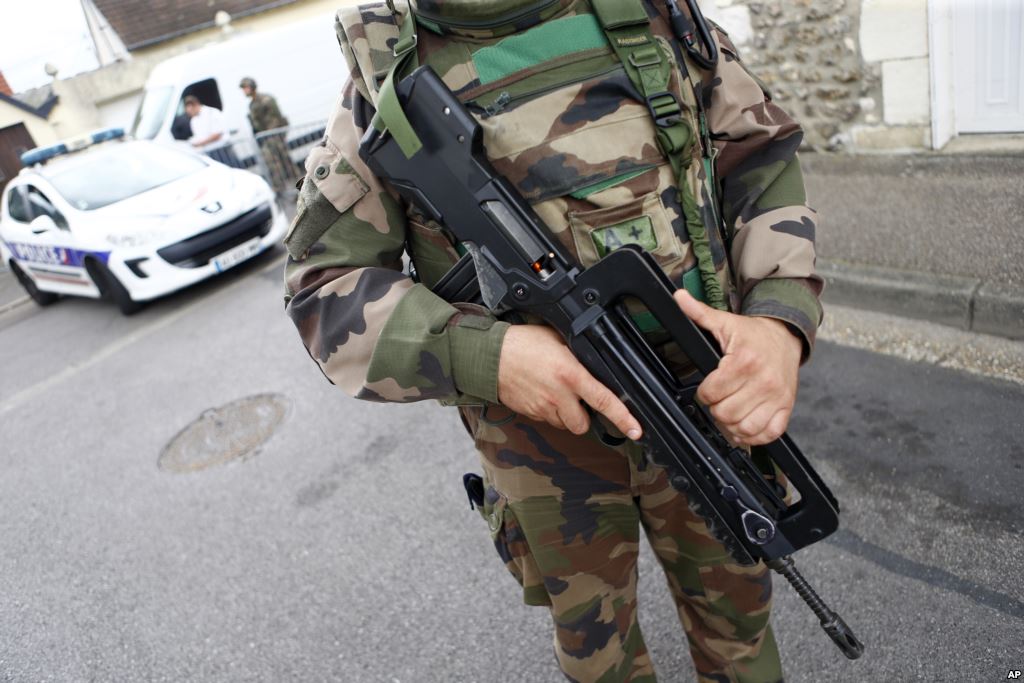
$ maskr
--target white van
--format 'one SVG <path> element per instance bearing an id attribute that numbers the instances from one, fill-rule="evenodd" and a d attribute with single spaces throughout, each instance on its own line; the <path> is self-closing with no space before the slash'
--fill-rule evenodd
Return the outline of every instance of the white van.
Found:
<path id="1" fill-rule="evenodd" d="M 252 133 L 248 117 L 248 101 L 239 88 L 240 79 L 247 76 L 256 80 L 259 91 L 275 96 L 283 114 L 296 129 L 308 124 L 325 121 L 349 72 L 335 36 L 333 15 L 313 19 L 298 21 L 279 28 L 250 33 L 239 33 L 229 38 L 165 60 L 152 70 L 131 129 L 133 138 L 169 142 L 188 139 L 190 133 L 182 99 L 193 94 L 205 105 L 214 107 L 223 111 L 231 136 L 249 137 Z"/>

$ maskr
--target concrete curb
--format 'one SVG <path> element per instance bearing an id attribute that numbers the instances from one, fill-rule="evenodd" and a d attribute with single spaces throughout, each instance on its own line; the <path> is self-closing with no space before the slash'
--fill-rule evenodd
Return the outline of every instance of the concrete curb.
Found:
<path id="1" fill-rule="evenodd" d="M 1016 339 L 1024 339 L 1024 292 L 995 283 L 986 283 L 979 279 L 907 271 L 835 261 L 818 260 L 818 272 L 827 282 L 824 298 L 825 302 L 882 312 L 903 317 L 926 320 L 965 330 Z"/>
<path id="2" fill-rule="evenodd" d="M 17 284 L 13 275 L 6 264 L 0 264 L 0 314 L 6 313 L 22 306 L 32 300 L 25 293 L 24 289 Z"/>
<path id="3" fill-rule="evenodd" d="M 14 310 L 32 301 L 27 295 L 20 298 L 4 303 L 0 304 L 0 315 L 1 315 Z"/>

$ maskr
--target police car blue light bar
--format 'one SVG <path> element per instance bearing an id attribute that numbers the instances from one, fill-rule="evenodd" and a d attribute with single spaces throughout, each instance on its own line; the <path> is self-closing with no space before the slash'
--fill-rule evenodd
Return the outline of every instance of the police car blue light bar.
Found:
<path id="1" fill-rule="evenodd" d="M 110 140 L 123 138 L 125 134 L 124 129 L 120 127 L 116 127 L 95 132 L 91 135 L 92 139 L 92 144 L 96 144 Z"/>
<path id="2" fill-rule="evenodd" d="M 63 142 L 51 146 L 36 148 L 24 153 L 20 157 L 22 164 L 27 167 L 44 163 L 58 156 L 81 150 L 93 145 L 112 140 L 123 138 L 125 134 L 124 129 L 119 127 L 97 131 L 87 136 Z"/>
<path id="3" fill-rule="evenodd" d="M 27 167 L 35 164 L 42 163 L 56 156 L 67 153 L 67 146 L 63 143 L 47 147 L 36 148 L 22 154 L 20 157 L 22 164 Z"/>

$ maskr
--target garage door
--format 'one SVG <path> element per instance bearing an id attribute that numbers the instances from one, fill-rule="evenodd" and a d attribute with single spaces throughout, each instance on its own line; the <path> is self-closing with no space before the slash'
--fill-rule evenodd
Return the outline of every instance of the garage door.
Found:
<path id="1" fill-rule="evenodd" d="M 20 159 L 20 154 L 35 147 L 35 143 L 24 125 L 20 123 L 0 129 L 0 191 L 9 180 L 15 176 L 22 167 Z"/>

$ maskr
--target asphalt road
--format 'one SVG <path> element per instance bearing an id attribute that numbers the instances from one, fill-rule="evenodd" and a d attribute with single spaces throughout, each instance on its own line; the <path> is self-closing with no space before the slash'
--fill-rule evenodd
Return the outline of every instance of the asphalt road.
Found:
<path id="1" fill-rule="evenodd" d="M 322 380 L 281 311 L 279 252 L 124 318 L 108 303 L 66 299 L 45 310 L 25 305 L 0 316 L 0 681 L 377 681 L 384 682 L 560 681 L 551 653 L 547 614 L 520 604 L 516 586 L 492 551 L 484 522 L 468 508 L 459 480 L 476 461 L 455 414 L 432 405 L 384 406 L 353 401 Z M 1024 473 L 1024 387 L 822 343 L 806 371 L 792 433 L 843 502 L 843 529 L 831 539 L 797 554 L 803 572 L 867 643 L 864 659 L 849 663 L 831 645 L 795 594 L 778 580 L 775 625 L 790 681 L 1001 681 L 1024 664 L 1024 528 L 1018 511 Z M 207 411 L 246 397 L 270 394 L 287 407 L 286 417 L 267 442 L 247 457 L 182 474 L 157 465 L 166 445 Z M 649 552 L 641 562 L 641 620 L 662 681 L 694 681 L 676 616 Z"/>

